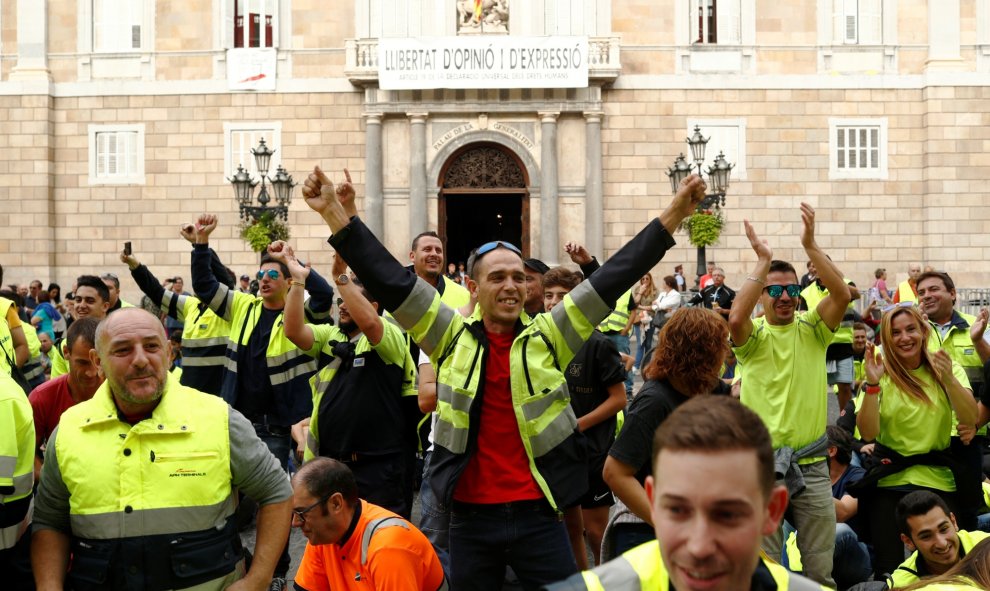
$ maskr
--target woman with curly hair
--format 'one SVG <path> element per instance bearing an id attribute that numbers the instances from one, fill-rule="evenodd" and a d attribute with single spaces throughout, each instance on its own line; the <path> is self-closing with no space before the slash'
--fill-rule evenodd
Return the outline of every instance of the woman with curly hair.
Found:
<path id="1" fill-rule="evenodd" d="M 990 589 L 990 538 L 975 545 L 966 556 L 946 572 L 941 575 L 930 577 L 902 589 L 901 591 L 961 591 Z"/>
<path id="2" fill-rule="evenodd" d="M 957 483 L 953 473 L 945 464 L 898 460 L 898 456 L 912 456 L 949 450 L 954 421 L 967 425 L 975 425 L 978 417 L 977 406 L 964 371 L 942 350 L 930 351 L 927 344 L 931 327 L 914 306 L 895 308 L 883 316 L 880 329 L 883 345 L 883 355 L 869 342 L 864 361 L 865 377 L 863 403 L 857 415 L 857 425 L 864 440 L 877 442 L 876 454 L 887 448 L 898 455 L 890 454 L 871 497 L 870 529 L 876 554 L 875 571 L 879 574 L 893 571 L 903 559 L 903 547 L 893 515 L 900 498 L 915 490 L 930 490 L 946 500 L 950 507 L 958 509 Z M 879 468 L 870 472 L 880 475 Z"/>
<path id="3" fill-rule="evenodd" d="M 610 450 L 603 471 L 603 477 L 618 498 L 639 520 L 620 520 L 615 525 L 615 554 L 619 554 L 655 537 L 650 512 L 650 503 L 643 485 L 646 477 L 652 474 L 651 457 L 653 437 L 660 424 L 682 403 L 695 396 L 711 394 L 728 395 L 728 386 L 720 380 L 721 367 L 729 349 L 727 324 L 718 314 L 710 310 L 698 307 L 677 310 L 660 331 L 652 359 L 642 372 L 646 381 L 626 412 L 624 426 Z"/>

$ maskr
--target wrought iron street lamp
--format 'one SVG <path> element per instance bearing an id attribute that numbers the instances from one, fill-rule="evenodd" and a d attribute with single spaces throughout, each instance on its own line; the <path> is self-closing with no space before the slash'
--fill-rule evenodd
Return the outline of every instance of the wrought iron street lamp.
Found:
<path id="1" fill-rule="evenodd" d="M 700 126 L 695 126 L 693 135 L 685 140 L 689 146 L 694 165 L 690 164 L 682 153 L 678 156 L 673 165 L 668 169 L 667 174 L 670 180 L 672 193 L 676 193 L 682 180 L 695 172 L 701 177 L 707 144 L 711 137 L 705 138 L 701 132 Z M 708 188 L 714 192 L 707 195 L 697 206 L 696 213 L 702 213 L 708 210 L 716 210 L 725 205 L 725 199 L 730 183 L 731 170 L 735 166 L 725 159 L 724 155 L 721 151 L 712 164 L 705 172 L 708 177 Z M 697 246 L 697 280 L 706 273 L 706 259 L 705 246 Z"/>
<path id="2" fill-rule="evenodd" d="M 253 205 L 253 197 L 254 189 L 259 183 L 239 164 L 237 171 L 232 177 L 227 179 L 232 185 L 235 193 L 235 198 L 239 205 L 241 218 L 246 221 L 258 221 L 264 214 L 271 213 L 273 217 L 287 221 L 288 207 L 290 203 L 293 189 L 296 184 L 284 168 L 279 164 L 273 177 L 268 174 L 272 156 L 276 152 L 268 147 L 262 137 L 257 148 L 251 149 L 260 179 L 261 188 L 257 198 L 257 206 Z M 271 200 L 265 183 L 266 178 L 271 185 L 277 203 L 269 207 Z"/>

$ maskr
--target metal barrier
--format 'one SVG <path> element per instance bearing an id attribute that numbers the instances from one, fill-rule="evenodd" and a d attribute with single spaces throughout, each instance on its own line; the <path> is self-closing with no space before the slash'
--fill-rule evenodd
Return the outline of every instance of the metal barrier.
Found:
<path id="1" fill-rule="evenodd" d="M 956 302 L 955 309 L 962 313 L 974 315 L 982 308 L 986 307 L 990 307 L 990 288 L 964 288 L 956 287 Z M 868 307 L 869 301 L 869 294 L 868 290 L 864 290 L 861 294 L 860 298 L 856 305 L 857 312 L 861 314 Z"/>

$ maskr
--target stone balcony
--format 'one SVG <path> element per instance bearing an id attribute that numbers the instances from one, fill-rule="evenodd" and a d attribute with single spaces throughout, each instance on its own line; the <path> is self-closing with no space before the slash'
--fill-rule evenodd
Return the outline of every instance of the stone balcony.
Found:
<path id="1" fill-rule="evenodd" d="M 378 85 L 378 38 L 363 38 L 361 39 L 349 39 L 345 41 L 345 74 L 354 85 L 361 87 Z M 589 83 L 608 85 L 615 81 L 621 72 L 620 53 L 620 37 L 589 37 Z"/>

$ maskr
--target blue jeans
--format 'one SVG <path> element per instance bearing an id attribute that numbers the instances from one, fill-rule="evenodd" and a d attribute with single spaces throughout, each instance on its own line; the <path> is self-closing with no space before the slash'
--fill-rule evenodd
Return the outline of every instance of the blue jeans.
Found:
<path id="1" fill-rule="evenodd" d="M 545 500 L 486 505 L 455 503 L 450 515 L 450 587 L 459 591 L 501 589 L 505 580 L 506 566 L 511 566 L 524 589 L 533 589 L 565 579 L 578 571 L 565 526 L 561 518 Z"/>
<path id="2" fill-rule="evenodd" d="M 629 336 L 616 333 L 614 334 L 607 334 L 608 338 L 613 342 L 620 353 L 628 355 L 630 354 L 630 341 Z M 632 372 L 627 372 L 625 383 L 627 398 L 631 398 L 633 390 L 633 376 Z"/>
<path id="3" fill-rule="evenodd" d="M 836 529 L 832 576 L 838 589 L 846 589 L 854 585 L 867 580 L 872 572 L 872 568 L 868 549 L 865 544 L 859 541 L 856 533 L 845 523 L 836 523 Z"/>
<path id="4" fill-rule="evenodd" d="M 426 452 L 425 457 L 422 483 L 420 488 L 421 518 L 419 528 L 432 544 L 443 567 L 445 573 L 449 573 L 450 560 L 449 555 L 449 538 L 450 516 L 448 512 L 443 511 L 439 508 L 430 485 L 430 460 L 433 452 Z"/>

